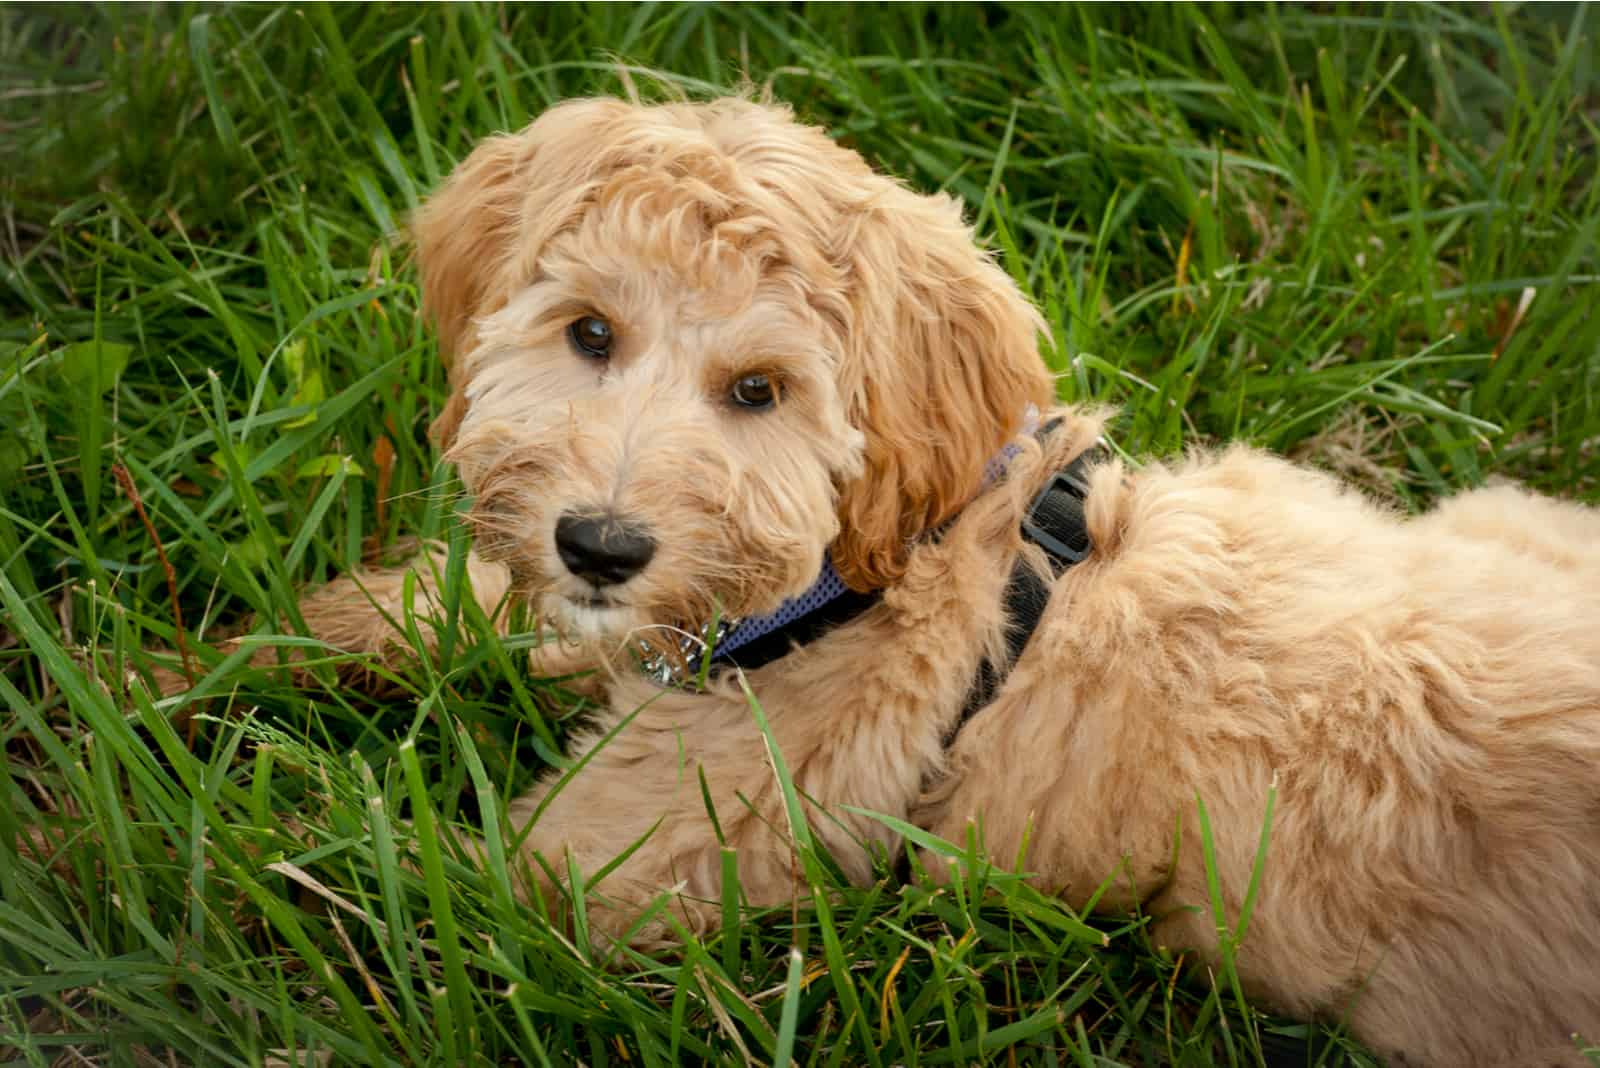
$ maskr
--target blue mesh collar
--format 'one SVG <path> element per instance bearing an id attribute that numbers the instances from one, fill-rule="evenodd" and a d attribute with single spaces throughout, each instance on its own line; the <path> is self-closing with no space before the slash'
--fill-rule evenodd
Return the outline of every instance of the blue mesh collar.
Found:
<path id="1" fill-rule="evenodd" d="M 774 611 L 765 615 L 746 618 L 725 628 L 718 638 L 711 658 L 713 663 L 735 663 L 746 668 L 753 668 L 785 654 L 793 641 L 811 637 L 824 626 L 850 619 L 876 601 L 877 594 L 864 594 L 850 589 L 839 574 L 830 557 L 826 554 L 818 577 L 806 591 L 785 601 Z M 1012 441 L 985 465 L 983 485 L 987 487 L 1002 477 L 1022 447 Z M 1022 434 L 1031 435 L 1037 430 L 1038 410 L 1030 405 L 1025 415 Z M 807 633 L 788 636 L 782 633 L 797 625 Z M 743 648 L 746 654 L 736 657 L 732 655 Z"/>
<path id="2" fill-rule="evenodd" d="M 765 615 L 746 618 L 726 629 L 720 637 L 712 656 L 714 662 L 731 660 L 734 652 L 762 638 L 812 615 L 854 593 L 845 583 L 832 562 L 831 556 L 825 555 L 819 576 L 807 590 L 796 596 L 787 599 L 774 611 Z"/>

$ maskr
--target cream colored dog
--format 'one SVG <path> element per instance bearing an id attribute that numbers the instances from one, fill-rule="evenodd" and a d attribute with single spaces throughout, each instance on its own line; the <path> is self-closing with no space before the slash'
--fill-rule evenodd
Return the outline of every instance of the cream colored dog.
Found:
<path id="1" fill-rule="evenodd" d="M 590 872 L 649 837 L 598 889 L 588 915 L 604 930 L 621 933 L 665 890 L 680 921 L 702 930 L 718 921 L 720 853 L 701 792 L 701 772 L 753 904 L 786 903 L 797 893 L 781 794 L 736 671 L 698 690 L 660 685 L 634 666 L 637 642 L 768 611 L 809 587 L 829 556 L 848 585 L 882 595 L 860 615 L 746 676 L 799 789 L 827 811 L 809 823 L 852 879 L 871 877 L 867 842 L 899 847 L 884 826 L 845 805 L 908 819 L 955 841 L 975 822 L 994 857 L 1026 856 L 1036 883 L 1080 906 L 1110 878 L 1101 908 L 1144 907 L 1165 944 L 1216 955 L 1196 801 L 1208 812 L 1227 915 L 1239 915 L 1273 787 L 1277 805 L 1262 889 L 1237 966 L 1253 993 L 1292 1014 L 1347 1019 L 1356 1036 L 1406 1064 L 1438 1065 L 1575 1064 L 1573 1032 L 1600 1038 L 1600 514 L 1505 488 L 1463 495 L 1420 520 L 1391 515 L 1325 477 L 1244 447 L 1133 472 L 1112 461 L 1092 468 L 1085 508 L 1093 553 L 1057 577 L 1037 631 L 988 704 L 948 744 L 982 663 L 1006 664 L 1004 587 L 1017 559 L 1051 573 L 1017 526 L 1039 486 L 1098 438 L 1096 416 L 1055 406 L 1055 386 L 1037 351 L 1041 318 L 974 239 L 950 198 L 915 194 L 779 108 L 738 100 L 646 107 L 603 98 L 561 104 L 520 133 L 485 140 L 414 221 L 426 302 L 451 365 L 453 393 L 436 429 L 476 501 L 475 593 L 491 607 L 508 588 L 529 599 L 597 673 L 608 703 L 576 750 L 633 717 L 552 800 L 549 780 L 512 806 L 523 820 L 548 801 L 526 844 L 564 872 L 565 856 Z M 345 648 L 381 651 L 387 627 L 347 578 L 306 601 L 312 628 Z M 400 614 L 400 580 L 391 572 L 360 579 L 388 613 Z M 1047 436 L 1023 427 L 1030 405 L 1063 422 Z M 984 467 L 1012 444 L 1006 476 L 986 482 Z"/>

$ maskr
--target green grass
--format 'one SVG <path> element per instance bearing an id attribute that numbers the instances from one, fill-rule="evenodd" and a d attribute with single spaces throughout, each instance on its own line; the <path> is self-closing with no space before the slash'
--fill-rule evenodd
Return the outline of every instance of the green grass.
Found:
<path id="1" fill-rule="evenodd" d="M 420 826 L 500 827 L 505 803 L 546 763 L 579 708 L 557 683 L 525 674 L 526 636 L 496 642 L 465 600 L 435 661 L 397 673 L 399 695 L 380 701 L 254 669 L 209 641 L 249 617 L 295 621 L 293 592 L 415 536 L 459 539 L 457 487 L 424 436 L 445 389 L 397 227 L 475 140 L 575 93 L 616 91 L 618 57 L 698 94 L 753 78 L 895 174 L 960 195 L 1050 320 L 1063 397 L 1117 404 L 1116 441 L 1137 455 L 1238 438 L 1331 467 L 1406 507 L 1501 474 L 1580 499 L 1600 497 L 1600 220 L 1596 38 L 1581 9 L 1538 7 L 831 6 L 0 8 L 0 733 L 9 772 L 0 803 L 0 1061 L 71 1064 L 70 1050 L 116 1064 L 475 1063 L 746 1061 L 817 1064 L 1257 1064 L 1301 1030 L 1247 1006 L 1232 975 L 1198 972 L 1151 942 L 1140 921 L 1088 923 L 996 868 L 942 888 L 892 875 L 804 910 L 757 914 L 728 899 L 726 931 L 656 960 L 611 952 L 515 904 L 503 853 L 480 871 Z M 171 564 L 201 683 L 188 698 L 155 701 L 137 677 L 177 635 L 163 564 L 113 469 L 126 465 Z M 1291 1063 L 1370 1064 L 1354 1045 L 1323 1028 Z M 838 880 L 801 837 L 799 861 L 817 886 Z"/>

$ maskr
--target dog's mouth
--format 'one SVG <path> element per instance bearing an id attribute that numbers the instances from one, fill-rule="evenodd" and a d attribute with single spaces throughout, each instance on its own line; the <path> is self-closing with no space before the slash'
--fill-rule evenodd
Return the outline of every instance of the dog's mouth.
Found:
<path id="1" fill-rule="evenodd" d="M 624 647 L 632 648 L 647 673 L 663 683 L 681 681 L 684 664 L 698 664 L 708 648 L 717 646 L 719 636 L 736 622 L 713 611 L 717 623 L 678 623 L 652 612 L 646 605 L 613 589 L 570 586 L 546 590 L 541 599 L 543 616 L 566 641 L 597 648 L 608 655 Z"/>
<path id="2" fill-rule="evenodd" d="M 544 598 L 546 610 L 559 629 L 573 638 L 581 640 L 612 640 L 621 638 L 641 623 L 638 609 L 614 593 L 590 588 L 552 591 Z"/>

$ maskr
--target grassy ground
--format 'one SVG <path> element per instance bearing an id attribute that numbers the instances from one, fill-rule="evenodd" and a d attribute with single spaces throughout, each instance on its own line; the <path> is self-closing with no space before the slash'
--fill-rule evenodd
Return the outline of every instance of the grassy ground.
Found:
<path id="1" fill-rule="evenodd" d="M 0 732 L 9 771 L 0 803 L 0 1061 L 11 1063 L 346 1063 L 674 1062 L 1194 1064 L 1371 1063 L 1339 1034 L 1262 1017 L 1239 996 L 1229 970 L 1199 974 L 1150 941 L 1138 921 L 1086 923 L 998 872 L 942 891 L 890 877 L 818 909 L 758 916 L 729 903 L 729 929 L 672 957 L 620 961 L 511 903 L 502 861 L 476 872 L 405 821 L 497 828 L 504 803 L 551 756 L 576 709 L 557 687 L 522 670 L 521 637 L 498 643 L 469 612 L 453 618 L 437 662 L 400 673 L 401 696 L 380 702 L 288 680 L 213 651 L 207 641 L 248 617 L 293 619 L 293 592 L 413 536 L 455 538 L 453 482 L 424 437 L 444 386 L 397 227 L 479 135 L 521 125 L 555 99 L 615 87 L 614 58 L 657 69 L 694 94 L 751 77 L 916 186 L 957 191 L 1049 316 L 1063 396 L 1120 404 L 1117 441 L 1138 455 L 1238 437 L 1332 467 L 1407 507 L 1500 474 L 1588 500 L 1600 495 L 1600 179 L 1596 175 L 1597 49 L 1581 11 L 1563 7 L 960 7 L 860 4 L 836 7 L 616 6 L 0 9 Z M 140 649 L 178 640 L 160 540 L 201 682 L 188 698 L 152 700 Z M 800 852 L 815 883 L 834 881 L 824 859 Z"/>

